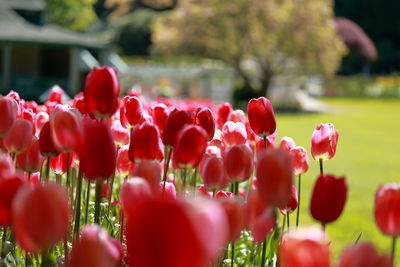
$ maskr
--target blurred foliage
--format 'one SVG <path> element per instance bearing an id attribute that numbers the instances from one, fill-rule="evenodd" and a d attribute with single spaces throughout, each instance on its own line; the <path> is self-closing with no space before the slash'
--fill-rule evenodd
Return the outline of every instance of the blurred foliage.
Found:
<path id="1" fill-rule="evenodd" d="M 96 0 L 46 0 L 48 10 L 47 14 L 49 22 L 57 24 L 72 30 L 81 31 L 85 30 L 88 26 L 96 20 L 96 15 L 93 9 L 93 5 Z"/>
<path id="2" fill-rule="evenodd" d="M 350 76 L 337 76 L 330 79 L 326 80 L 325 85 L 326 90 L 325 93 L 328 96 L 353 97 L 400 97 L 400 76 L 377 76 L 355 75 Z"/>
<path id="3" fill-rule="evenodd" d="M 371 65 L 363 63 L 362 60 L 352 57 L 345 57 L 340 72 L 344 74 L 350 74 L 362 72 L 381 73 L 392 73 L 400 70 L 400 18 L 399 14 L 400 6 L 400 1 L 396 0 L 335 0 L 335 12 L 336 16 L 345 17 L 354 21 L 367 33 L 374 42 L 378 52 L 378 61 Z"/>
<path id="4" fill-rule="evenodd" d="M 330 75 L 336 72 L 344 51 L 344 45 L 337 36 L 333 21 L 332 2 L 324 0 L 288 1 L 274 0 L 267 1 L 259 0 L 240 0 L 230 1 L 208 0 L 201 1 L 191 0 L 182 0 L 174 10 L 158 17 L 153 24 L 153 40 L 156 51 L 163 53 L 184 55 L 189 54 L 221 60 L 236 69 L 238 74 L 242 79 L 246 89 L 263 95 L 268 88 L 273 76 L 297 66 L 297 71 Z"/>

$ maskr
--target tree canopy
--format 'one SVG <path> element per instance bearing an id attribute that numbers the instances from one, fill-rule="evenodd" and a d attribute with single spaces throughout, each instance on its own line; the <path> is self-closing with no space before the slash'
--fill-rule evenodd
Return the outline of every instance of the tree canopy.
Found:
<path id="1" fill-rule="evenodd" d="M 296 65 L 301 71 L 326 75 L 335 74 L 345 50 L 343 44 L 337 35 L 333 20 L 332 2 L 324 0 L 268 0 L 234 0 L 230 1 L 210 0 L 197 1 L 193 0 L 182 0 L 174 10 L 158 17 L 153 24 L 153 40 L 156 50 L 165 53 L 182 55 L 186 54 L 222 60 L 236 69 L 238 74 L 242 77 L 247 88 L 261 93 L 269 87 L 271 79 L 275 74 L 287 71 L 290 66 Z M 251 66 L 250 72 L 246 66 Z"/>

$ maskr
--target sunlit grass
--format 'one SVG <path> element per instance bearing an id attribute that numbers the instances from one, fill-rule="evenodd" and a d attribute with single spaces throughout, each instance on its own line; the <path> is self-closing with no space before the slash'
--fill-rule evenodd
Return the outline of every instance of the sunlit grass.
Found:
<path id="1" fill-rule="evenodd" d="M 382 235 L 376 226 L 373 214 L 375 191 L 380 184 L 392 182 L 400 182 L 400 100 L 382 99 L 324 99 L 323 101 L 332 106 L 332 112 L 327 114 L 279 114 L 277 118 L 278 136 L 277 140 L 286 135 L 293 137 L 298 145 L 304 146 L 310 152 L 310 137 L 317 123 L 332 122 L 340 133 L 336 155 L 333 159 L 324 163 L 324 172 L 340 176 L 345 174 L 349 188 L 348 200 L 343 214 L 337 221 L 327 226 L 328 235 L 332 241 L 332 249 L 336 259 L 343 248 L 353 243 L 362 231 L 361 241 L 373 241 L 381 250 L 389 252 L 391 239 Z M 306 225 L 316 224 L 309 213 L 309 203 L 314 182 L 318 174 L 318 166 L 309 153 L 310 163 L 310 171 L 304 175 L 302 180 L 303 184 L 301 210 L 302 208 L 301 224 Z"/>

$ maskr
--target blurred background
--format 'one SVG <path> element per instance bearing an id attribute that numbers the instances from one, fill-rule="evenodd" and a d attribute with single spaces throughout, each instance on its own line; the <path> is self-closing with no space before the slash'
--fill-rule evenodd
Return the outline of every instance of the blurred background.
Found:
<path id="1" fill-rule="evenodd" d="M 278 139 L 286 135 L 293 137 L 298 145 L 303 145 L 309 152 L 311 133 L 318 123 L 333 122 L 340 133 L 337 153 L 334 159 L 325 164 L 327 172 L 346 176 L 349 187 L 348 201 L 344 213 L 338 221 L 328 227 L 334 254 L 338 254 L 345 246 L 352 244 L 361 232 L 361 239 L 375 242 L 382 250 L 389 251 L 390 243 L 376 228 L 373 213 L 374 194 L 379 184 L 399 181 L 400 121 L 400 1 L 396 0 L 229 0 L 0 0 L 0 93 L 5 94 L 11 89 L 18 92 L 26 99 L 39 99 L 52 85 L 59 84 L 71 97 L 82 90 L 86 74 L 95 66 L 110 65 L 118 69 L 121 80 L 121 89 L 124 95 L 133 89 L 141 92 L 144 97 L 152 99 L 158 96 L 181 98 L 210 99 L 216 102 L 228 101 L 245 110 L 249 98 L 265 95 L 271 99 L 276 110 L 290 112 L 277 112 Z M 312 162 L 310 172 L 304 176 L 305 187 L 302 204 L 302 224 L 314 224 L 308 210 L 309 197 L 318 171 L 316 162 Z"/>

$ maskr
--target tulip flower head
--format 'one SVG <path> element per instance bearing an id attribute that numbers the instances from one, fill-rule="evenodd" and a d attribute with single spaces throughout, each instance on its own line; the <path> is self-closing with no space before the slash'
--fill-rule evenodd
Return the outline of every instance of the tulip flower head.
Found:
<path id="1" fill-rule="evenodd" d="M 339 135 L 339 132 L 337 131 L 332 123 L 327 123 L 325 124 L 321 124 L 317 126 L 312 135 L 311 142 L 311 153 L 313 157 L 316 161 L 323 160 L 328 160 L 332 158 L 335 154 Z"/>
<path id="2" fill-rule="evenodd" d="M 290 155 L 292 156 L 293 162 L 293 171 L 296 176 L 307 172 L 309 167 L 309 162 L 307 154 L 307 152 L 304 147 L 299 146 L 295 146 L 297 147 L 293 147 L 290 151 Z"/>
<path id="3" fill-rule="evenodd" d="M 375 220 L 380 230 L 385 234 L 391 236 L 400 236 L 400 184 L 387 184 L 379 187 L 375 195 L 375 211 L 374 209 Z"/>
<path id="4" fill-rule="evenodd" d="M 26 150 L 16 156 L 16 163 L 17 167 L 27 172 L 31 173 L 39 171 L 41 169 L 44 159 L 42 155 L 40 153 L 39 142 L 37 137 L 36 136 L 32 136 L 32 140 L 30 144 Z"/>
<path id="5" fill-rule="evenodd" d="M 370 243 L 364 242 L 366 243 L 360 243 L 356 245 L 347 247 L 340 257 L 340 261 L 337 267 L 393 267 L 392 261 L 389 256 L 384 254 L 380 254 L 374 246 Z"/>
<path id="6" fill-rule="evenodd" d="M 295 140 L 294 142 L 293 138 L 285 136 L 281 139 L 279 148 L 281 149 L 289 152 L 294 146 L 295 148 Z"/>
<path id="7" fill-rule="evenodd" d="M 212 140 L 213 136 L 214 138 L 215 126 L 215 121 L 214 116 L 212 112 L 209 108 L 203 108 L 196 113 L 196 124 L 202 127 L 207 133 L 208 137 L 208 141 Z"/>
<path id="8" fill-rule="evenodd" d="M 252 130 L 258 135 L 262 137 L 270 135 L 274 133 L 276 129 L 276 123 L 274 111 L 272 105 L 268 99 L 264 97 L 260 97 L 256 99 L 253 98 L 249 101 L 247 109 L 248 117 Z"/>
<path id="9" fill-rule="evenodd" d="M 223 159 L 225 170 L 229 180 L 233 182 L 241 182 L 245 181 L 249 179 L 252 173 L 254 168 L 253 164 L 253 154 L 249 147 L 245 145 L 234 145 L 225 150 L 223 154 Z"/>
<path id="10" fill-rule="evenodd" d="M 302 228 L 292 229 L 286 232 L 285 233 L 279 246 L 279 254 L 280 262 L 282 267 L 330 267 L 330 259 L 329 244 L 323 231 L 319 228 L 313 228 Z"/>
<path id="11" fill-rule="evenodd" d="M 8 151 L 12 154 L 17 154 L 21 153 L 26 150 L 29 146 L 32 140 L 32 135 L 33 125 L 31 122 L 24 119 L 17 118 L 8 132 L 7 136 L 3 139 L 4 144 Z"/>
<path id="12" fill-rule="evenodd" d="M 18 112 L 18 108 L 17 104 L 15 100 L 9 97 L 4 97 L 0 95 L 0 115 L 1 113 L 0 120 L 0 138 L 5 137 L 8 132 L 11 128 L 13 124 L 17 117 Z"/>
<path id="13" fill-rule="evenodd" d="M 163 158 L 163 154 L 160 140 L 160 136 L 158 128 L 153 124 L 145 122 L 133 129 L 129 150 L 129 154 L 131 161 L 136 162 L 139 160 L 157 160 L 161 161 Z"/>
<path id="14" fill-rule="evenodd" d="M 126 128 L 131 129 L 142 122 L 144 120 L 143 115 L 143 105 L 141 101 L 138 97 L 134 96 L 127 96 L 123 98 L 121 107 L 120 108 L 120 116 L 121 124 Z"/>
<path id="15" fill-rule="evenodd" d="M 324 224 L 332 222 L 338 219 L 342 212 L 344 208 L 346 202 L 347 196 L 347 191 L 348 191 L 345 177 L 337 177 L 327 174 L 329 175 L 320 175 L 315 183 L 313 191 L 310 205 L 310 209 L 312 217 L 317 220 Z"/>
<path id="16" fill-rule="evenodd" d="M 110 67 L 94 67 L 87 77 L 86 79 L 84 93 L 84 98 L 86 106 L 88 112 L 92 118 L 102 119 L 109 118 L 117 111 L 118 107 L 118 97 L 120 92 L 119 83 L 116 70 Z"/>
<path id="17" fill-rule="evenodd" d="M 247 135 L 246 128 L 244 124 L 240 122 L 237 122 L 227 121 L 222 128 L 222 139 L 225 146 L 240 145 L 246 143 L 247 139 Z"/>

